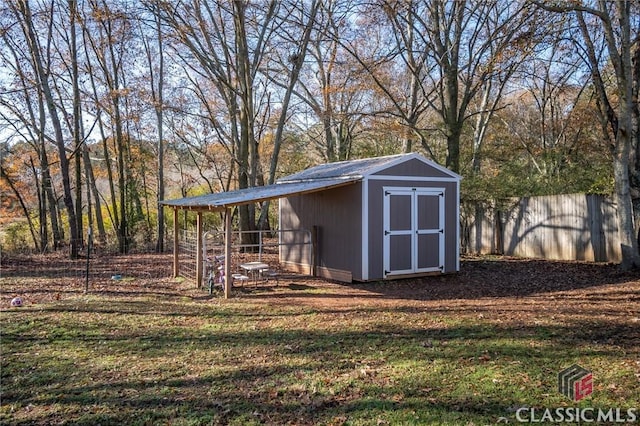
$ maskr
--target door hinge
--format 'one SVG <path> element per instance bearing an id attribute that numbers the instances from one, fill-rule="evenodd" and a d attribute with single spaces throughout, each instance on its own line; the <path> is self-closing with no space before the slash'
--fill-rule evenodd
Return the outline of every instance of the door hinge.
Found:
<path id="1" fill-rule="evenodd" d="M 386 236 L 390 234 L 390 231 L 385 230 L 384 233 L 385 237 Z"/>
<path id="2" fill-rule="evenodd" d="M 443 229 L 439 229 L 439 232 L 443 234 L 444 230 Z"/>

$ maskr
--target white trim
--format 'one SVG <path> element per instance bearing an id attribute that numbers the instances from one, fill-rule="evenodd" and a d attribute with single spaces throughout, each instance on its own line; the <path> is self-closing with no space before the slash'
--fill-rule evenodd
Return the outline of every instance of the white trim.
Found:
<path id="1" fill-rule="evenodd" d="M 415 193 L 416 201 L 420 195 L 431 196 L 438 195 L 438 207 L 439 213 L 438 230 L 430 229 L 425 232 L 420 232 L 417 222 L 418 218 L 416 214 L 416 222 L 415 229 L 417 235 L 425 235 L 434 234 L 438 235 L 438 266 L 434 267 L 419 268 L 417 264 L 419 251 L 417 237 L 415 243 L 415 260 L 416 264 L 414 269 L 414 273 L 432 272 L 437 271 L 444 272 L 445 260 L 445 250 L 446 215 L 446 210 L 445 206 L 446 202 L 446 188 L 421 188 L 419 187 Z"/>
<path id="2" fill-rule="evenodd" d="M 437 177 L 415 176 L 402 176 L 380 175 L 376 175 L 372 176 L 367 176 L 367 179 L 372 180 L 378 180 L 401 181 L 405 181 L 428 182 L 458 182 L 461 180 L 459 178 L 447 177 Z"/>
<path id="3" fill-rule="evenodd" d="M 362 186 L 361 195 L 362 193 L 362 229 L 362 252 L 361 256 L 362 268 L 362 280 L 366 282 L 369 278 L 369 205 L 369 191 L 368 184 L 369 186 L 368 178 L 364 178 L 361 182 Z"/>
<path id="4" fill-rule="evenodd" d="M 445 216 L 446 192 L 445 188 L 383 186 L 383 279 L 389 276 L 413 274 L 438 271 L 443 272 L 445 260 L 445 225 L 446 221 Z M 390 195 L 405 195 L 411 197 L 411 230 L 390 231 Z M 397 270 L 391 271 L 390 262 L 390 240 L 393 235 L 411 235 L 411 269 Z M 418 219 L 417 208 L 419 196 L 438 196 L 438 211 L 439 217 L 437 229 L 426 229 L 421 232 L 418 228 Z M 433 234 L 438 235 L 438 265 L 433 267 L 419 268 L 418 266 L 419 262 L 418 257 L 419 253 L 417 235 L 426 235 Z"/>

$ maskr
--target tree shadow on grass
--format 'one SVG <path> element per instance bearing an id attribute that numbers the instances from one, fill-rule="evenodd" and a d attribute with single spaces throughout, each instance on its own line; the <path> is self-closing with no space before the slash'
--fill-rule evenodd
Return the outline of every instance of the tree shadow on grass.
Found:
<path id="1" fill-rule="evenodd" d="M 537 294 L 587 289 L 599 286 L 631 282 L 640 283 L 638 276 L 631 273 L 621 273 L 616 265 L 591 263 L 517 259 L 500 259 L 496 260 L 478 260 L 462 262 L 460 273 L 441 276 L 434 276 L 394 281 L 358 284 L 353 284 L 352 287 L 392 297 L 408 298 L 420 300 L 471 299 L 490 297 L 521 297 Z"/>
<path id="2" fill-rule="evenodd" d="M 307 424 L 324 423 L 341 416 L 369 419 L 373 416 L 394 416 L 393 411 L 404 411 L 399 419 L 407 421 L 414 412 L 422 420 L 439 416 L 451 420 L 466 416 L 474 419 L 504 415 L 516 403 L 532 403 L 514 398 L 508 393 L 497 396 L 473 394 L 474 381 L 467 382 L 465 372 L 477 371 L 489 364 L 488 371 L 498 370 L 507 375 L 513 369 L 531 373 L 533 383 L 548 382 L 551 389 L 555 384 L 555 371 L 580 359 L 619 357 L 621 349 L 637 354 L 640 343 L 640 332 L 636 327 L 615 325 L 606 320 L 595 320 L 588 326 L 492 326 L 485 324 L 446 327 L 412 328 L 404 324 L 388 324 L 365 330 L 259 329 L 236 331 L 225 329 L 203 331 L 181 328 L 179 336 L 170 330 L 141 330 L 111 337 L 78 334 L 66 340 L 98 349 L 107 338 L 108 344 L 101 354 L 112 359 L 120 354 L 148 360 L 141 372 L 130 371 L 139 364 L 114 367 L 28 352 L 24 355 L 32 366 L 26 375 L 17 370 L 11 381 L 3 380 L 3 404 L 28 406 L 57 407 L 75 424 L 109 424 L 135 422 L 163 422 L 177 418 L 220 424 L 253 420 L 273 424 Z M 183 360 L 193 361 L 189 353 L 211 351 L 210 366 L 197 375 L 189 374 L 182 365 Z M 3 333 L 3 344 L 13 348 L 27 342 L 28 333 Z M 388 366 L 415 365 L 400 377 L 388 378 Z M 64 346 L 64 337 L 32 337 L 32 344 L 51 342 Z M 44 410 L 41 418 L 31 418 L 31 423 L 53 423 L 56 415 Z M 245 353 L 268 355 L 268 364 L 261 365 L 250 358 L 241 358 Z M 422 370 L 436 364 L 436 371 L 445 368 L 443 379 Z M 449 391 L 462 389 L 471 386 L 469 392 L 456 396 Z M 220 365 L 222 348 L 228 361 Z M 156 370 L 158 362 L 171 363 Z M 543 398 L 543 388 L 535 396 Z"/>
<path id="3" fill-rule="evenodd" d="M 267 297 L 276 298 L 290 296 L 325 299 L 330 298 L 366 298 L 424 300 L 440 300 L 524 297 L 533 295 L 589 289 L 614 284 L 628 284 L 640 288 L 640 278 L 632 272 L 622 273 L 615 265 L 580 262 L 569 262 L 504 258 L 495 260 L 475 260 L 462 262 L 460 273 L 393 280 L 362 283 L 327 283 L 318 279 L 309 279 L 307 284 L 297 284 L 293 282 L 285 286 L 285 290 L 271 294 L 257 294 L 253 297 Z M 303 286 L 313 290 L 325 290 L 312 292 L 286 292 L 286 287 L 293 290 Z"/>

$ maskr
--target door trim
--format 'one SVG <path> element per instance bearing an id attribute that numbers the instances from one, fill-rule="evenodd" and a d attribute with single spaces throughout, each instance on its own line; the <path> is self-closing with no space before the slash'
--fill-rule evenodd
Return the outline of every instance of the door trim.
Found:
<path id="1" fill-rule="evenodd" d="M 445 201 L 445 188 L 421 187 L 401 187 L 383 186 L 383 277 L 434 272 L 444 272 L 444 261 Z M 390 199 L 392 195 L 400 195 L 411 196 L 411 230 L 391 231 Z M 406 269 L 391 271 L 391 265 L 390 240 L 393 235 L 411 235 L 411 269 Z M 438 228 L 428 229 L 419 229 L 418 220 L 419 216 L 418 207 L 418 196 L 438 196 Z M 418 235 L 438 235 L 438 265 L 434 267 L 419 268 Z"/>

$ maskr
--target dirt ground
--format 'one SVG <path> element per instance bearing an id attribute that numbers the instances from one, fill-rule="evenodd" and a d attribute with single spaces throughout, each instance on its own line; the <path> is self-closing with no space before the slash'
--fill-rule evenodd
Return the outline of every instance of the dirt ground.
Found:
<path id="1" fill-rule="evenodd" d="M 463 303 L 483 303 L 489 298 L 511 303 L 526 297 L 540 295 L 552 298 L 571 294 L 571 300 L 585 304 L 584 309 L 593 312 L 596 308 L 593 304 L 598 302 L 597 310 L 608 304 L 615 305 L 615 312 L 626 311 L 633 318 L 640 317 L 640 275 L 637 271 L 621 272 L 616 265 L 603 264 L 522 259 L 491 256 L 487 257 L 467 257 L 462 259 L 460 273 L 392 281 L 348 284 L 329 281 L 282 271 L 277 282 L 272 280 L 257 286 L 247 285 L 234 291 L 234 298 L 259 303 L 282 304 L 306 304 L 325 308 L 377 304 L 404 306 L 408 304 L 427 304 L 445 301 Z M 3 257 L 0 267 L 0 309 L 6 309 L 14 296 L 21 296 L 26 304 L 39 304 L 72 297 L 83 294 L 87 285 L 89 293 L 110 295 L 186 297 L 205 302 L 221 299 L 221 294 L 209 295 L 207 291 L 197 288 L 191 279 L 172 279 L 172 256 L 167 254 L 102 255 L 89 260 L 88 267 L 86 259 L 71 261 L 58 254 L 44 256 L 40 255 Z"/>

